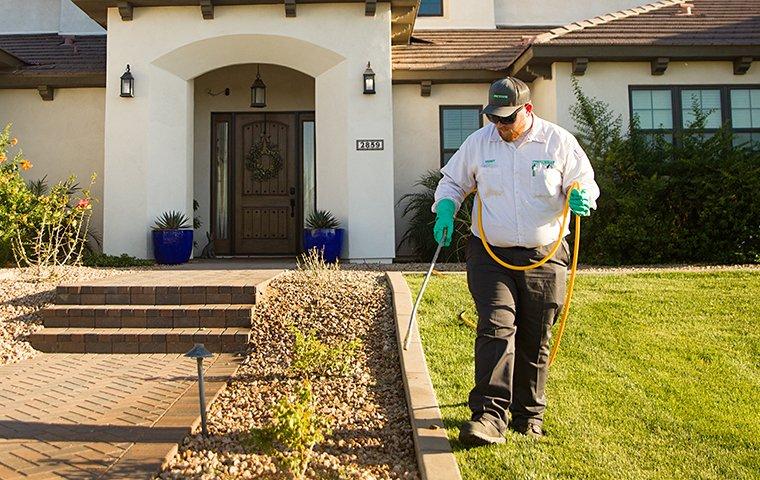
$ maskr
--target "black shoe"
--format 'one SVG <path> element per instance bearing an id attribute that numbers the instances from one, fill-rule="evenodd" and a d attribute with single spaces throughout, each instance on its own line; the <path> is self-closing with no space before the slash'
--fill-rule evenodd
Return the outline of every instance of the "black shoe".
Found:
<path id="1" fill-rule="evenodd" d="M 502 444 L 506 442 L 503 432 L 487 419 L 476 420 L 465 422 L 460 429 L 459 437 L 460 443 L 470 446 L 480 446 L 496 444 Z"/>
<path id="2" fill-rule="evenodd" d="M 529 423 L 517 425 L 510 423 L 509 428 L 514 431 L 523 435 L 533 438 L 541 438 L 545 435 L 541 425 L 537 423 L 529 422 Z"/>

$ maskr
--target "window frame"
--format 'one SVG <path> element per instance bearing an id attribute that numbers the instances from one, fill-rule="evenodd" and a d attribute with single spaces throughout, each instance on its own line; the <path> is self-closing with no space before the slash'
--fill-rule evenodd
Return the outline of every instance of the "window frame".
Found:
<path id="1" fill-rule="evenodd" d="M 478 119 L 479 125 L 478 129 L 482 128 L 484 124 L 483 119 L 483 113 L 484 105 L 474 104 L 472 105 L 439 105 L 439 152 L 440 156 L 439 158 L 440 168 L 444 168 L 444 157 L 446 153 L 454 153 L 460 149 L 448 149 L 444 148 L 445 143 L 444 138 L 444 126 L 443 124 L 444 110 L 478 110 Z"/>
<path id="2" fill-rule="evenodd" d="M 760 133 L 760 128 L 734 128 L 731 113 L 731 90 L 760 90 L 760 84 L 654 84 L 644 85 L 628 85 L 628 96 L 629 118 L 632 122 L 634 117 L 633 98 L 633 91 L 667 90 L 671 92 L 671 96 L 673 120 L 673 129 L 639 129 L 642 133 L 673 135 L 674 141 L 684 132 L 683 119 L 682 90 L 718 90 L 720 94 L 720 103 L 721 125 L 728 124 L 733 133 Z M 701 132 L 710 134 L 717 132 L 719 128 L 705 128 Z"/>
<path id="3" fill-rule="evenodd" d="M 756 84 L 754 85 L 733 85 L 729 86 L 728 95 L 727 101 L 729 102 L 728 107 L 729 113 L 731 110 L 731 90 L 756 90 L 760 91 L 760 84 Z M 736 134 L 737 133 L 760 134 L 760 127 L 750 127 L 748 128 L 744 127 L 740 128 L 734 127 L 732 121 L 731 126 L 732 132 Z"/>
<path id="4" fill-rule="evenodd" d="M 440 0 L 440 14 L 425 14 L 421 13 L 421 1 L 420 4 L 420 11 L 419 11 L 417 16 L 420 17 L 441 17 L 445 16 L 445 0 Z"/>

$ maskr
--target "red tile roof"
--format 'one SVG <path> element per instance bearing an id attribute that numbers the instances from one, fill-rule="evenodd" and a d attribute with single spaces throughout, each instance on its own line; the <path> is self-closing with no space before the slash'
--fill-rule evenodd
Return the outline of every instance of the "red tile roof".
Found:
<path id="1" fill-rule="evenodd" d="M 530 40 L 536 35 L 546 31 L 546 28 L 532 27 L 515 27 L 511 28 L 484 30 L 415 30 L 412 37 L 412 44 L 404 46 L 393 46 L 392 51 L 393 70 L 488 70 L 497 71 L 506 69 L 529 45 Z"/>
<path id="2" fill-rule="evenodd" d="M 0 49 L 23 61 L 25 65 L 13 71 L 11 75 L 24 76 L 62 76 L 104 74 L 106 62 L 106 35 L 80 36 L 63 36 L 53 33 L 48 34 L 24 34 L 0 35 Z"/>
<path id="3" fill-rule="evenodd" d="M 668 45 L 691 46 L 721 45 L 732 46 L 760 46 L 760 0 L 662 0 L 644 6 L 604 15 L 580 22 L 575 22 L 553 30 L 537 37 L 534 43 L 558 46 L 607 45 Z"/>

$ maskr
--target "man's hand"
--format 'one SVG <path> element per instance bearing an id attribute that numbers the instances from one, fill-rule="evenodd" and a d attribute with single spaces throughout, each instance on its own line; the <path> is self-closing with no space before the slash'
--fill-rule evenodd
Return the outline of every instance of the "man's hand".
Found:
<path id="1" fill-rule="evenodd" d="M 436 220 L 434 228 L 434 237 L 437 243 L 443 242 L 443 246 L 449 246 L 451 242 L 454 226 L 453 222 L 456 209 L 456 205 L 453 200 L 447 198 L 441 200 L 436 207 Z M 445 238 L 443 237 L 444 229 L 446 230 Z"/>
<path id="2" fill-rule="evenodd" d="M 570 194 L 569 202 L 569 206 L 572 212 L 579 216 L 586 216 L 590 215 L 590 205 L 588 193 L 583 189 L 573 189 Z"/>

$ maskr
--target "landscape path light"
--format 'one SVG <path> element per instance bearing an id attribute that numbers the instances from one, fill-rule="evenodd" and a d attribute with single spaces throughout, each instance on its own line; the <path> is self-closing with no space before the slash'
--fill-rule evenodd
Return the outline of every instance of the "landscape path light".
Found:
<path id="1" fill-rule="evenodd" d="M 213 357 L 213 354 L 205 348 L 204 344 L 198 342 L 192 349 L 185 354 L 186 357 L 193 358 L 197 360 L 199 395 L 202 432 L 204 437 L 208 437 L 207 422 L 205 399 L 204 375 L 203 370 L 203 359 Z"/>

